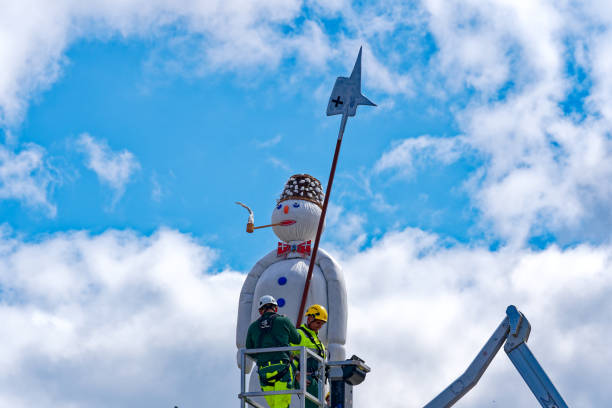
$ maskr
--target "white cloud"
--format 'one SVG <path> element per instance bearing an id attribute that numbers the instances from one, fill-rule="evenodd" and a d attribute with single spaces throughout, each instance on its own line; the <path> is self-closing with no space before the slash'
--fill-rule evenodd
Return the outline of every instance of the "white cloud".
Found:
<path id="1" fill-rule="evenodd" d="M 3 323 L 0 334 L 4 340 L 0 355 L 0 405 L 20 408 L 38 406 L 76 407 L 187 406 L 230 406 L 237 403 L 238 371 L 235 366 L 234 332 L 239 290 L 245 276 L 231 271 L 211 273 L 216 252 L 175 231 L 162 230 L 149 237 L 126 231 L 108 231 L 95 237 L 84 232 L 57 234 L 30 243 L 11 236 L 3 229 L 0 238 L 0 313 Z M 570 406 L 604 407 L 612 397 L 607 381 L 612 373 L 609 363 L 612 357 L 607 341 L 612 334 L 608 319 L 612 308 L 612 247 L 582 245 L 565 251 L 554 247 L 538 252 L 504 249 L 492 253 L 486 249 L 443 245 L 438 238 L 415 229 L 388 233 L 366 250 L 358 253 L 335 252 L 345 272 L 349 293 L 349 352 L 363 357 L 373 370 L 364 383 L 355 388 L 355 403 L 361 406 L 422 406 L 461 374 L 501 320 L 508 304 L 516 304 L 533 324 L 529 346 Z M 502 350 L 479 383 L 461 403 L 472 406 L 522 406 L 533 406 L 536 402 Z"/>
<path id="2" fill-rule="evenodd" d="M 547 1 L 519 2 L 509 2 L 504 0 L 485 2 L 474 1 L 462 2 L 446 2 L 438 0 L 428 0 L 423 6 L 429 15 L 428 24 L 440 49 L 433 65 L 440 70 L 449 85 L 456 89 L 470 87 L 489 96 L 503 87 L 508 80 L 519 82 L 518 87 L 524 82 L 549 81 L 560 81 L 563 56 L 559 51 L 562 47 L 562 30 L 570 30 L 575 17 L 571 14 L 574 10 L 566 10 Z"/>
<path id="3" fill-rule="evenodd" d="M 355 253 L 364 245 L 367 238 L 365 228 L 367 220 L 364 215 L 357 213 L 348 211 L 341 206 L 330 203 L 327 210 L 325 232 L 326 240 L 329 240 L 333 246 L 330 250 L 342 248 L 341 249 L 348 253 Z"/>
<path id="4" fill-rule="evenodd" d="M 151 182 L 152 186 L 151 195 L 152 200 L 159 203 L 164 195 L 164 192 L 159 182 L 156 174 L 152 174 L 154 175 L 151 178 Z"/>
<path id="5" fill-rule="evenodd" d="M 276 145 L 281 142 L 282 138 L 282 134 L 277 134 L 277 135 L 269 139 L 263 141 L 259 141 L 255 142 L 256 146 L 259 148 L 268 148 Z"/>
<path id="6" fill-rule="evenodd" d="M 86 166 L 97 174 L 100 181 L 113 189 L 115 193 L 114 203 L 120 198 L 124 191 L 126 185 L 132 176 L 141 167 L 133 154 L 125 149 L 119 152 L 113 152 L 105 141 L 98 141 L 88 134 L 84 132 L 79 138 L 77 142 L 78 147 L 87 155 Z"/>
<path id="7" fill-rule="evenodd" d="M 374 167 L 374 172 L 379 173 L 387 170 L 396 169 L 401 174 L 405 176 L 412 177 L 417 170 L 415 167 L 436 162 L 445 164 L 449 164 L 460 158 L 462 154 L 468 150 L 460 137 L 453 138 L 439 139 L 434 138 L 428 135 L 424 135 L 416 138 L 405 139 L 398 143 L 389 151 L 383 154 Z"/>
<path id="8" fill-rule="evenodd" d="M 282 160 L 276 157 L 271 156 L 267 158 L 267 162 L 269 162 L 273 167 L 281 169 L 286 172 L 290 172 L 290 166 Z"/>
<path id="9" fill-rule="evenodd" d="M 356 387 L 356 403 L 365 406 L 423 406 L 463 372 L 505 315 L 506 305 L 516 304 L 532 323 L 532 333 L 528 344 L 570 406 L 597 407 L 611 400 L 603 380 L 612 373 L 606 363 L 612 356 L 605 343 L 610 331 L 606 316 L 612 308 L 609 295 L 612 285 L 611 247 L 581 246 L 563 252 L 554 246 L 542 252 L 503 250 L 492 253 L 484 249 L 458 246 L 447 249 L 435 236 L 410 229 L 386 235 L 370 249 L 355 255 L 338 256 L 347 276 L 350 308 L 349 331 L 351 335 L 348 350 L 359 355 L 372 365 L 373 370 L 363 385 Z M 462 402 L 467 406 L 490 406 L 493 400 L 499 406 L 529 406 L 538 404 L 502 350 L 478 385 Z"/>
<path id="10" fill-rule="evenodd" d="M 522 2 L 493 1 L 445 2 L 433 0 L 424 3 L 427 23 L 438 49 L 433 55 L 429 67 L 431 72 L 424 75 L 425 85 L 442 90 L 440 98 L 448 102 L 462 134 L 454 139 L 422 137 L 401 140 L 378 160 L 376 171 L 394 170 L 403 175 L 412 175 L 418 168 L 416 164 L 450 163 L 463 154 L 476 154 L 482 164 L 465 183 L 473 204 L 482 214 L 482 227 L 513 244 L 523 245 L 531 236 L 550 231 L 562 242 L 590 239 L 599 242 L 608 241 L 612 218 L 608 204 L 612 198 L 612 141 L 609 136 L 612 115 L 609 74 L 609 48 L 612 19 L 603 3 L 585 6 L 581 3 L 559 4 L 546 1 Z M 577 113 L 563 111 L 567 104 L 573 104 Z M 584 94 L 583 106 L 575 92 Z"/>
<path id="11" fill-rule="evenodd" d="M 70 21 L 65 9 L 65 2 L 59 2 L 52 5 L 31 0 L 15 2 L 2 1 L 0 17 L 0 59 L 2 66 L 0 73 L 0 125 L 11 125 L 19 123 L 22 119 L 29 100 L 34 94 L 49 87 L 58 77 L 64 62 L 63 51 L 67 44 Z"/>
<path id="12" fill-rule="evenodd" d="M 350 70 L 357 47 L 363 44 L 367 68 L 364 73 L 366 95 L 369 88 L 410 97 L 417 87 L 449 104 L 465 139 L 456 145 L 469 146 L 484 157 L 484 165 L 469 182 L 474 205 L 483 213 L 486 228 L 493 226 L 499 236 L 520 244 L 536 231 L 549 229 L 571 241 L 593 233 L 593 226 L 612 223 L 605 204 L 612 198 L 610 153 L 612 143 L 606 133 L 612 123 L 611 83 L 608 77 L 612 20 L 606 2 L 558 4 L 543 0 L 530 2 L 428 0 L 417 7 L 400 3 L 353 5 L 343 2 L 312 5 L 307 19 L 299 23 L 305 6 L 299 1 L 244 3 L 238 0 L 204 3 L 130 0 L 106 2 L 46 2 L 32 0 L 7 4 L 0 18 L 0 58 L 4 63 L 0 78 L 0 123 L 4 126 L 19 123 L 31 97 L 52 84 L 60 75 L 66 49 L 82 36 L 106 40 L 114 36 L 155 38 L 159 46 L 149 60 L 163 69 L 200 75 L 220 70 L 251 74 L 260 69 L 276 69 L 283 59 L 294 58 L 301 71 L 324 70 L 327 63 L 340 60 Z M 455 154 L 453 142 L 430 139 L 428 147 L 415 145 L 427 141 L 422 137 L 419 142 L 403 142 L 379 161 L 378 169 L 397 169 L 405 174 L 412 172 L 416 153 Z M 577 86 L 586 88 L 584 120 L 564 113 L 560 106 Z M 332 32 L 322 23 L 321 16 L 340 18 L 345 25 L 339 32 Z M 582 69 L 587 79 L 583 81 L 567 70 L 570 64 Z M 588 238 L 606 239 L 605 231 Z M 172 38 L 164 33 L 172 25 Z M 452 102 L 458 93 L 461 103 Z M 401 165 L 402 153 L 407 161 Z"/>
<path id="13" fill-rule="evenodd" d="M 242 278 L 240 274 L 228 271 L 215 275 L 210 274 L 210 267 L 215 258 L 215 252 L 199 245 L 188 236 L 163 229 L 149 238 L 129 232 L 111 231 L 94 237 L 82 232 L 55 235 L 36 243 L 29 243 L 5 236 L 0 240 L 0 309 L 3 346 L 0 352 L 0 405 L 17 407 L 52 406 L 60 407 L 200 406 L 206 401 L 215 406 L 222 406 L 236 395 L 213 395 L 212 389 L 226 389 L 228 378 L 234 385 L 238 379 L 232 347 L 238 291 Z"/>
<path id="14" fill-rule="evenodd" d="M 508 43 L 515 43 L 519 50 L 514 57 L 517 61 L 507 61 L 508 74 L 502 81 L 487 87 L 477 88 L 489 94 L 500 89 L 504 81 L 513 81 L 516 87 L 509 91 L 507 98 L 493 103 L 475 103 L 457 115 L 467 136 L 465 141 L 487 158 L 486 166 L 472 183 L 474 200 L 502 236 L 520 243 L 530 236 L 534 229 L 544 228 L 556 232 L 569 231 L 570 240 L 589 237 L 588 225 L 591 220 L 594 209 L 612 199 L 612 187 L 608 181 L 612 175 L 611 155 L 612 143 L 607 135 L 609 119 L 599 117 L 600 106 L 594 104 L 584 111 L 586 119 L 581 121 L 566 115 L 560 107 L 574 87 L 582 86 L 565 72 L 567 63 L 573 58 L 572 45 L 580 50 L 583 44 L 598 40 L 587 30 L 580 32 L 580 39 L 571 40 L 575 23 L 574 10 L 552 9 L 544 1 L 531 4 L 538 12 L 518 4 L 508 11 L 512 17 L 499 29 L 510 39 L 496 41 L 498 49 L 509 51 Z M 498 8 L 496 12 L 484 15 L 483 20 L 495 21 L 494 17 L 501 12 Z M 605 215 L 600 221 L 610 224 L 610 217 Z M 598 70 L 598 63 L 583 68 Z M 477 37 L 496 37 L 489 32 Z M 568 45 L 561 40 L 564 36 L 570 37 Z M 461 54 L 449 49 L 451 55 Z M 608 239 L 605 234 L 596 239 Z M 547 15 L 546 20 L 535 16 Z"/>
<path id="15" fill-rule="evenodd" d="M 26 0 L 18 2 L 5 2 L 0 20 L 0 60 L 4 61 L 0 76 L 0 126 L 9 128 L 21 122 L 31 98 L 52 85 L 61 75 L 63 66 L 67 63 L 66 50 L 81 38 L 105 40 L 118 36 L 126 38 L 154 38 L 156 45 L 146 64 L 151 69 L 189 75 L 203 75 L 215 72 L 233 72 L 253 78 L 259 77 L 261 70 L 275 70 L 283 60 L 295 60 L 296 75 L 307 72 L 325 73 L 331 61 L 352 65 L 358 46 L 364 45 L 369 69 L 363 74 L 367 86 L 393 94 L 410 94 L 414 87 L 410 76 L 402 71 L 398 53 L 370 53 L 368 44 L 373 46 L 394 37 L 393 29 L 409 21 L 410 13 L 397 5 L 392 10 L 382 7 L 357 11 L 349 4 L 326 5 L 306 4 L 298 0 L 245 2 L 241 0 L 194 2 L 188 0 L 147 2 L 140 0 L 88 1 L 66 0 L 59 2 Z M 337 33 L 321 21 L 331 15 L 341 17 L 346 23 L 350 34 Z"/>
<path id="16" fill-rule="evenodd" d="M 269 0 L 264 2 L 250 3 L 237 0 L 211 2 L 165 1 L 146 2 L 140 0 L 83 2 L 72 0 L 53 2 L 27 0 L 20 2 L 3 2 L 0 18 L 0 60 L 4 61 L 0 76 L 0 124 L 7 126 L 18 124 L 22 119 L 30 98 L 56 81 L 66 58 L 64 54 L 70 44 L 82 37 L 95 37 L 105 40 L 114 36 L 131 36 L 158 37 L 161 43 L 178 57 L 174 67 L 191 66 L 197 71 L 230 71 L 258 66 L 275 67 L 285 54 L 296 52 L 293 43 L 303 35 L 284 36 L 280 26 L 288 24 L 300 13 L 301 2 Z M 164 39 L 164 29 L 171 25 L 177 26 L 177 35 L 171 40 Z M 318 36 L 317 28 L 310 25 L 304 35 L 315 40 Z M 194 53 L 192 46 L 200 50 Z"/>
<path id="17" fill-rule="evenodd" d="M 16 200 L 22 202 L 27 206 L 44 210 L 50 217 L 54 217 L 57 211 L 56 206 L 49 201 L 48 194 L 54 183 L 58 181 L 54 175 L 53 170 L 45 160 L 45 150 L 40 146 L 33 144 L 29 144 L 16 153 L 0 145 L 0 200 Z"/>

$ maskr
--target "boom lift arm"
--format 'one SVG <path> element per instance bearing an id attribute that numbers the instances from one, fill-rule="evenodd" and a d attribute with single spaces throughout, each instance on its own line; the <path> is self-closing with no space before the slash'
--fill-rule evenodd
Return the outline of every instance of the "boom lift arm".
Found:
<path id="1" fill-rule="evenodd" d="M 506 316 L 473 361 L 462 375 L 423 408 L 447 408 L 452 406 L 470 390 L 474 387 L 505 341 L 504 350 L 531 390 L 542 407 L 547 408 L 569 408 L 531 352 L 526 343 L 530 333 L 531 327 L 524 315 L 515 308 L 515 306 L 509 305 L 506 311 Z"/>

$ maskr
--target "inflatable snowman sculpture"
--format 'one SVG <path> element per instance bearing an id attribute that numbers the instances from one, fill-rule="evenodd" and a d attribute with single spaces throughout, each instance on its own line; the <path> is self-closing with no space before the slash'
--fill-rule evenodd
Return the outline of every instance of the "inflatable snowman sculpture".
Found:
<path id="1" fill-rule="evenodd" d="M 258 310 L 258 299 L 264 295 L 270 295 L 277 299 L 279 312 L 296 323 L 310 261 L 311 241 L 314 241 L 322 209 L 324 194 L 319 180 L 307 174 L 298 174 L 290 177 L 272 213 L 271 224 L 283 224 L 273 226 L 275 235 L 281 240 L 276 248 L 258 261 L 253 267 L 244 281 L 240 295 L 238 313 L 236 335 L 236 344 L 239 349 L 245 347 L 246 336 L 249 325 L 260 316 Z M 305 306 L 316 304 L 323 305 L 328 311 L 328 322 L 319 333 L 319 337 L 329 350 L 330 360 L 344 360 L 347 320 L 347 302 L 345 285 L 342 270 L 336 261 L 319 247 Z M 260 391 L 258 377 L 254 369 L 248 386 L 250 391 Z M 252 363 L 248 360 L 246 372 L 250 371 Z M 257 401 L 265 405 L 265 400 L 261 399 Z"/>

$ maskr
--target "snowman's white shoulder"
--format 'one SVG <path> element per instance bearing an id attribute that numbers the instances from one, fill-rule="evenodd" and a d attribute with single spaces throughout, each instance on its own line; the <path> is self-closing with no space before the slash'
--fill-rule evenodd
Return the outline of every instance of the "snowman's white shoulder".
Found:
<path id="1" fill-rule="evenodd" d="M 332 256 L 323 249 L 319 248 L 317 253 L 317 257 L 316 262 L 319 266 L 323 272 L 326 277 L 330 275 L 337 275 L 342 274 L 342 270 L 340 266 Z"/>
<path id="2" fill-rule="evenodd" d="M 249 275 L 255 275 L 259 276 L 264 271 L 271 265 L 276 262 L 282 259 L 277 256 L 277 251 L 273 250 L 259 260 L 253 267 L 249 273 Z"/>
<path id="3" fill-rule="evenodd" d="M 258 280 L 265 270 L 271 265 L 279 260 L 276 254 L 276 251 L 270 251 L 269 253 L 256 262 L 254 266 L 252 267 L 244 281 L 241 293 L 241 298 L 247 295 L 251 296 L 255 289 Z"/>

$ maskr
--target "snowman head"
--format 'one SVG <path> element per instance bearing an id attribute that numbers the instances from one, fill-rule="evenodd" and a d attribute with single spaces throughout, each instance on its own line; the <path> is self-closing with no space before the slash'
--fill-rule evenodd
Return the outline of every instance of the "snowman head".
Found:
<path id="1" fill-rule="evenodd" d="M 273 225 L 286 221 L 295 221 L 290 225 L 275 225 L 273 229 L 278 238 L 285 242 L 314 240 L 322 210 L 323 198 L 324 196 L 320 182 L 315 178 L 306 174 L 298 174 L 290 177 L 273 211 L 271 219 Z"/>

